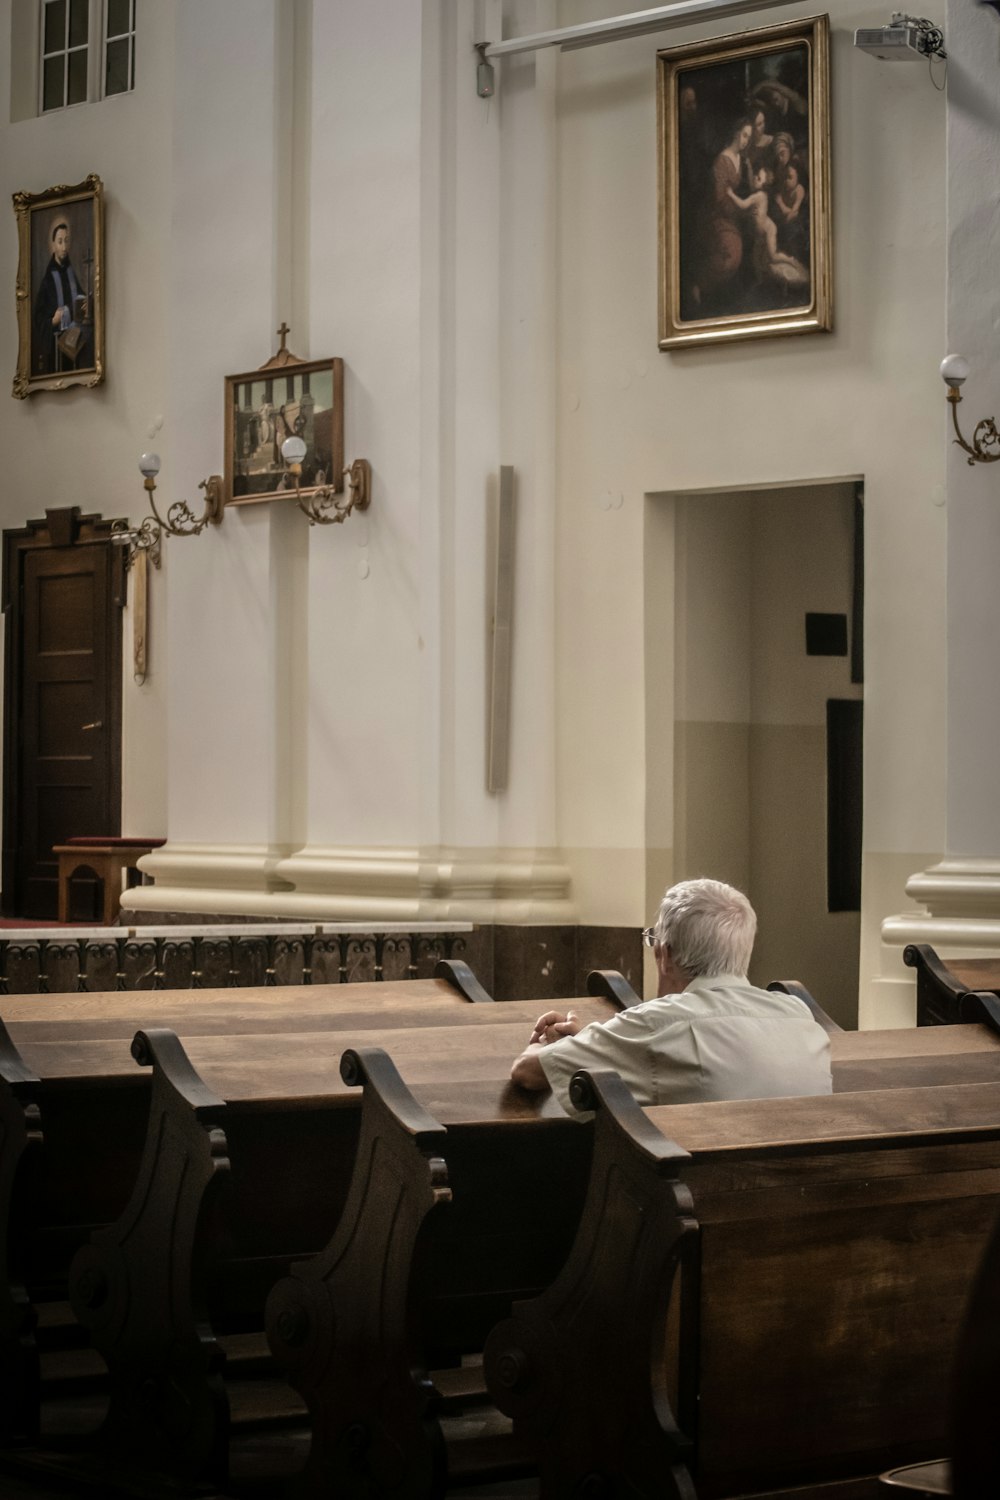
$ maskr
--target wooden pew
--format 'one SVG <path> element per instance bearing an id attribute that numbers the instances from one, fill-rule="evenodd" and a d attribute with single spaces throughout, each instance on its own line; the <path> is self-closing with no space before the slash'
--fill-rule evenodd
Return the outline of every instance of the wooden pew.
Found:
<path id="1" fill-rule="evenodd" d="M 829 1035 L 835 1093 L 887 1088 L 958 1085 L 1000 1081 L 1000 1033 L 987 1024 L 961 1024 L 946 1028 L 904 1028 L 862 1032 L 838 1031 Z"/>
<path id="2" fill-rule="evenodd" d="M 144 1025 L 160 1024 L 183 1033 L 262 1032 L 300 1030 L 342 1029 L 346 1025 L 365 1025 L 375 1011 L 390 1025 L 422 1024 L 428 1014 L 439 1011 L 443 1020 L 489 1024 L 495 1003 L 466 963 L 455 960 L 441 960 L 433 979 L 285 987 L 247 987 L 177 991 L 83 992 L 75 994 L 4 996 L 0 1002 L 0 1013 L 13 1041 L 62 1041 L 74 1036 L 95 1040 L 104 1037 L 130 1039 Z M 524 1014 L 536 1008 L 532 1002 L 514 1002 Z"/>
<path id="3" fill-rule="evenodd" d="M 361 1152 L 352 1191 L 364 1210 L 341 1219 L 356 1142 L 356 1101 L 335 1073 L 340 1058 L 329 1037 L 189 1038 L 183 1054 L 173 1042 L 140 1042 L 140 1054 L 154 1063 L 155 1101 L 143 1173 L 131 1209 L 77 1258 L 74 1303 L 112 1369 L 118 1413 L 111 1430 L 128 1435 L 190 1472 L 224 1473 L 227 1423 L 225 1392 L 194 1359 L 170 1378 L 180 1382 L 186 1407 L 207 1413 L 198 1440 L 187 1447 L 143 1430 L 150 1418 L 132 1410 L 143 1381 L 176 1349 L 211 1347 L 216 1372 L 218 1340 L 259 1313 L 266 1284 L 307 1251 L 324 1253 L 296 1279 L 325 1300 L 346 1298 L 338 1313 L 310 1314 L 310 1337 L 297 1329 L 298 1286 L 270 1317 L 272 1347 L 316 1414 L 315 1474 L 326 1474 L 332 1451 L 342 1460 L 343 1424 L 334 1428 L 323 1414 L 344 1411 L 345 1391 L 363 1400 L 357 1357 L 333 1362 L 323 1344 L 332 1324 L 364 1323 L 377 1370 L 394 1369 L 397 1386 L 407 1382 L 414 1355 L 382 1337 L 384 1309 L 340 1277 L 345 1241 L 394 1306 L 412 1305 L 405 1240 L 387 1236 L 383 1214 L 402 1192 L 425 1204 L 429 1171 L 424 1155 L 382 1101 L 380 1149 Z M 518 1260 L 514 1249 L 534 1243 L 524 1227 L 543 1216 L 569 1235 L 582 1202 L 579 1153 L 556 1173 L 546 1156 L 558 1138 L 565 1152 L 585 1153 L 585 1134 L 547 1094 L 531 1097 L 508 1085 L 509 1063 L 525 1041 L 521 1022 L 484 1028 L 352 1036 L 353 1049 L 388 1044 L 420 1110 L 449 1131 L 448 1160 L 462 1182 L 460 1225 L 475 1208 L 486 1216 L 465 1237 L 481 1247 L 493 1241 L 496 1285 L 483 1280 L 482 1254 L 458 1255 L 449 1238 L 432 1263 L 462 1291 L 458 1298 L 436 1292 L 435 1340 L 425 1331 L 422 1357 L 426 1367 L 476 1351 L 506 1299 L 543 1284 L 555 1268 L 552 1259 Z M 900 1082 L 909 1083 L 912 1065 L 934 1072 L 930 1032 L 834 1036 L 854 1071 L 871 1063 L 864 1086 L 881 1089 L 900 1067 Z M 278 1164 L 271 1152 L 280 1126 L 286 1152 L 295 1151 L 294 1201 L 319 1205 L 310 1231 L 291 1236 L 289 1213 L 270 1188 Z M 944 1062 L 986 1056 L 1000 1064 L 1000 1040 L 981 1026 L 951 1030 Z M 525 1209 L 498 1238 L 498 1224 L 507 1222 L 515 1153 L 521 1151 Z M 225 1221 L 205 1208 L 227 1171 L 234 1185 Z M 246 1227 L 262 1202 L 268 1201 L 267 1246 L 246 1239 Z M 170 1266 L 184 1266 L 184 1290 L 164 1285 Z M 192 1197 L 178 1206 L 175 1188 L 181 1166 Z M 338 1149 L 347 1175 L 334 1175 L 331 1164 Z M 531 1132 L 545 1129 L 545 1150 Z M 456 1319 L 464 1300 L 468 1320 Z M 439 1311 L 448 1300 L 450 1323 Z"/>
<path id="4" fill-rule="evenodd" d="M 964 997 L 975 992 L 1000 995 L 1000 958 L 949 958 L 946 962 L 940 959 L 932 946 L 924 944 L 909 944 L 903 950 L 903 962 L 916 970 L 917 1006 L 917 1024 L 921 1026 L 955 1024 L 965 1019 L 962 1013 Z"/>
<path id="5" fill-rule="evenodd" d="M 149 1130 L 136 1190 L 118 1222 L 94 1235 L 74 1261 L 70 1283 L 74 1308 L 110 1368 L 111 1407 L 105 1435 L 115 1449 L 184 1476 L 224 1479 L 227 1465 L 230 1410 L 219 1337 L 262 1329 L 266 1291 L 303 1254 L 319 1252 L 335 1234 L 352 1176 L 361 1120 L 359 1092 L 340 1078 L 341 1039 L 334 1034 L 187 1038 L 184 1049 L 171 1033 L 150 1030 L 136 1037 L 134 1052 L 153 1072 Z M 480 1348 L 487 1328 L 504 1309 L 503 1295 L 472 1291 L 487 1266 L 501 1262 L 519 1290 L 540 1285 L 523 1267 L 553 1275 L 572 1237 L 563 1204 L 582 1202 L 589 1137 L 549 1095 L 527 1097 L 507 1081 L 512 1058 L 525 1043 L 524 1022 L 352 1035 L 361 1047 L 390 1039 L 416 1097 L 445 1121 L 526 1122 L 545 1130 L 545 1152 L 527 1131 L 477 1132 L 464 1176 L 489 1223 L 465 1272 L 471 1290 L 455 1301 L 453 1325 L 434 1327 L 437 1358 L 451 1359 L 469 1343 L 463 1319 L 474 1319 Z M 398 1180 L 382 1146 L 359 1169 L 357 1193 L 377 1222 L 377 1262 L 389 1261 L 398 1277 L 414 1249 Z M 497 1192 L 513 1172 L 529 1187 L 533 1206 L 531 1222 L 507 1231 L 497 1213 Z M 97 1059 L 81 1055 L 106 1043 L 78 1044 L 70 1064 L 99 1077 Z M 415 1192 L 427 1196 L 426 1163 Z M 462 1267 L 449 1262 L 449 1275 L 461 1279 Z M 560 1187 L 550 1192 L 553 1171 Z"/>
<path id="6" fill-rule="evenodd" d="M 596 1114 L 592 1173 L 579 1234 L 563 1272 L 539 1298 L 523 1303 L 490 1336 L 484 1365 L 490 1390 L 518 1434 L 541 1450 L 541 1497 L 578 1492 L 701 1500 L 767 1493 L 857 1495 L 864 1479 L 893 1464 L 938 1456 L 946 1440 L 942 1379 L 973 1274 L 1000 1201 L 1000 1084 L 876 1091 L 820 1098 L 638 1108 L 614 1074 L 596 1073 L 575 1079 L 575 1099 Z"/>
<path id="7" fill-rule="evenodd" d="M 217 1032 L 266 1034 L 324 1027 L 330 1031 L 357 1036 L 377 1017 L 380 1032 L 407 1031 L 433 1023 L 479 1028 L 503 1017 L 504 1024 L 530 1030 L 540 1007 L 534 1002 L 491 1003 L 464 964 L 441 965 L 448 978 L 392 984 L 341 985 L 293 990 L 162 992 L 7 999 L 4 1009 L 11 1027 L 0 1026 L 0 1393 L 0 1441 L 30 1437 L 37 1428 L 39 1387 L 38 1349 L 34 1331 L 38 1307 L 65 1299 L 69 1260 L 93 1229 L 117 1219 L 127 1204 L 141 1161 L 149 1113 L 150 1077 L 136 1068 L 128 1048 L 137 1028 L 166 1016 L 187 1036 Z M 609 1015 L 610 1005 L 586 999 L 576 1003 L 589 1019 Z"/>
<path id="8" fill-rule="evenodd" d="M 425 1024 L 429 1018 L 489 1022 L 496 1009 L 466 963 L 442 960 L 434 980 L 303 988 L 58 996 L 4 997 L 3 1013 L 10 1025 L 0 1024 L 0 1441 L 31 1436 L 38 1421 L 39 1365 L 36 1337 L 37 1304 L 64 1297 L 69 1259 L 94 1226 L 115 1219 L 127 1201 L 142 1150 L 148 1112 L 148 1083 L 134 1068 L 127 1049 L 136 1030 L 163 1016 L 181 1032 L 357 1028 L 377 1010 L 382 1027 Z M 31 1045 L 57 1037 L 64 1044 L 75 1038 L 118 1037 L 126 1043 L 109 1062 L 109 1090 L 87 1091 L 85 1108 L 56 1056 L 32 1058 Z M 527 1023 L 536 1007 L 521 1007 Z"/>
<path id="9" fill-rule="evenodd" d="M 347 1139 L 346 1156 L 353 1159 L 355 1137 L 334 1114 L 349 1098 L 335 1071 L 340 1049 L 331 1037 L 270 1036 L 235 1040 L 206 1036 L 188 1038 L 188 1049 L 204 1079 L 185 1072 L 176 1053 L 159 1070 L 163 1101 L 154 1108 L 141 1193 L 145 1234 L 158 1215 L 171 1216 L 178 1162 L 197 1161 L 198 1180 L 186 1177 L 187 1198 L 170 1221 L 181 1261 L 188 1254 L 196 1261 L 195 1281 L 213 1254 L 216 1265 L 244 1263 L 226 1282 L 212 1338 L 187 1345 L 179 1334 L 175 1344 L 199 1355 L 178 1374 L 183 1389 L 188 1381 L 209 1416 L 187 1456 L 172 1436 L 158 1438 L 178 1466 L 219 1472 L 224 1463 L 226 1404 L 218 1389 L 222 1330 L 239 1329 L 268 1283 L 294 1258 L 321 1248 L 336 1223 L 347 1185 L 346 1175 L 325 1183 L 331 1140 Z M 506 1084 L 509 1067 L 538 1008 L 507 1005 L 496 1009 L 519 1019 L 496 1027 L 462 1027 L 447 1043 L 461 1063 L 441 1069 L 442 1043 L 436 1038 L 399 1032 L 345 1033 L 344 1041 L 388 1044 L 401 1058 L 404 1071 L 426 1109 L 441 1114 L 454 1129 L 465 1123 L 481 1141 L 487 1125 L 508 1122 L 512 1107 L 516 1118 L 557 1120 L 563 1128 L 568 1123 L 552 1100 L 529 1101 Z M 133 1091 L 148 1100 L 148 1076 L 123 1063 L 123 1053 L 104 1041 L 62 1047 L 39 1042 L 25 1051 L 56 1093 L 77 1091 L 73 1116 L 87 1119 L 94 1101 Z M 207 1204 L 228 1198 L 220 1179 L 235 1180 L 246 1200 L 274 1198 L 273 1248 L 253 1266 L 255 1250 L 241 1249 L 240 1235 L 254 1215 L 245 1207 L 230 1217 L 226 1241 L 216 1240 L 210 1256 L 198 1236 L 217 1231 Z M 873 1064 L 867 1086 L 882 1087 L 893 1067 L 933 1066 L 926 1034 L 908 1043 L 896 1032 L 856 1034 L 854 1065 Z M 189 1329 L 201 1293 L 197 1287 L 156 1291 L 156 1279 L 167 1263 L 163 1256 L 146 1261 L 135 1237 L 128 1252 L 134 1263 L 133 1283 L 152 1287 L 145 1304 L 162 1308 L 178 1295 L 178 1309 L 170 1306 L 166 1324 Z M 165 1369 L 154 1357 L 163 1344 L 150 1336 L 142 1306 L 134 1299 L 113 1337 L 121 1341 L 113 1357 L 120 1370 Z M 107 1334 L 108 1277 L 85 1257 L 78 1268 L 77 1297 L 82 1319 L 88 1326 L 104 1323 L 98 1346 L 112 1351 L 112 1336 Z M 969 1056 L 996 1051 L 997 1041 L 982 1028 L 963 1028 L 947 1033 L 952 1051 L 963 1036 Z M 307 1202 L 319 1204 L 310 1237 L 295 1239 L 290 1233 Z M 98 1238 L 104 1253 L 136 1217 L 128 1208 L 114 1231 Z M 212 1155 L 219 1128 L 226 1131 L 227 1152 Z M 130 1399 L 142 1386 L 123 1377 L 120 1384 Z M 453 1114 L 471 1105 L 480 1113 L 464 1122 Z M 146 1389 L 145 1405 L 157 1406 L 156 1382 Z M 297 1166 L 289 1178 L 281 1162 L 293 1152 Z M 303 1123 L 312 1109 L 322 1117 L 315 1129 Z M 262 1147 L 255 1135 L 265 1114 L 268 1122 Z M 117 1430 L 140 1432 L 142 1425 L 121 1421 Z M 147 1412 L 144 1421 L 156 1430 L 162 1417 Z M 285 1189 L 292 1195 L 292 1210 L 281 1209 Z M 223 1104 L 228 1124 L 220 1127 L 216 1107 Z M 589 1001 L 573 1002 L 586 1017 Z M 99 1143 L 94 1145 L 94 1162 L 101 1160 Z M 235 1149 L 239 1170 L 231 1168 Z"/>
<path id="10" fill-rule="evenodd" d="M 398 1077 L 391 1092 L 382 1089 L 383 1073 L 369 1071 L 364 1057 L 354 1063 L 354 1076 L 366 1076 L 366 1091 L 384 1094 L 364 1130 L 378 1130 L 378 1144 L 359 1152 L 349 1206 L 330 1245 L 318 1258 L 295 1268 L 292 1278 L 277 1284 L 268 1302 L 268 1336 L 276 1358 L 309 1407 L 314 1432 L 308 1466 L 296 1492 L 305 1498 L 362 1489 L 365 1480 L 374 1484 L 381 1454 L 388 1449 L 413 1455 L 413 1494 L 438 1493 L 419 1486 L 430 1453 L 437 1454 L 436 1485 L 451 1479 L 441 1432 L 434 1424 L 439 1405 L 423 1374 L 433 1366 L 433 1341 L 426 1329 L 452 1322 L 451 1303 L 477 1289 L 481 1298 L 492 1292 L 498 1302 L 516 1297 L 516 1278 L 478 1270 L 472 1283 L 467 1268 L 476 1258 L 468 1249 L 485 1239 L 496 1217 L 495 1200 L 503 1203 L 503 1221 L 517 1236 L 536 1210 L 530 1192 L 512 1171 L 484 1205 L 469 1188 L 483 1140 L 510 1134 L 509 1100 L 498 1096 L 495 1117 L 486 1119 L 455 1100 L 439 1102 L 433 1118 L 409 1096 L 424 1118 L 420 1133 L 408 1126 Z M 983 1026 L 950 1029 L 943 1056 L 934 1056 L 935 1034 L 927 1032 L 838 1033 L 831 1037 L 835 1084 L 870 1090 L 919 1082 L 953 1081 L 988 1060 L 989 1075 L 1000 1085 L 1000 1039 Z M 419 1251 L 408 1263 L 395 1240 L 389 1254 L 382 1207 L 392 1195 L 379 1179 L 378 1162 L 391 1159 L 393 1184 L 404 1183 L 408 1203 L 421 1205 Z M 580 1205 L 555 1173 L 544 1186 L 548 1210 L 561 1214 L 564 1236 L 578 1220 Z M 454 1352 L 468 1355 L 480 1350 L 488 1322 L 467 1321 Z M 447 1208 L 429 1191 L 431 1155 L 434 1159 L 436 1189 L 448 1185 Z M 380 1296 L 389 1287 L 395 1317 L 388 1329 Z M 330 1351 L 327 1329 L 349 1330 Z M 526 1279 L 545 1283 L 548 1270 L 539 1264 Z M 414 1410 L 421 1416 L 422 1447 L 415 1437 Z M 522 1460 L 531 1443 L 514 1447 L 512 1458 Z M 546 1149 L 540 1140 L 530 1147 L 536 1157 Z M 539 1396 L 543 1404 L 555 1396 L 548 1389 Z"/>

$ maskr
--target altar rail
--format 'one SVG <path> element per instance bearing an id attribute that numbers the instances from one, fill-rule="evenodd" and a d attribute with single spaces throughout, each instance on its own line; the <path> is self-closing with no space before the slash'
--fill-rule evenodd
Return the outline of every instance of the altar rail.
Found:
<path id="1" fill-rule="evenodd" d="M 305 924 L 114 928 L 29 928 L 0 930 L 0 994 L 53 993 L 326 984 L 433 977 L 438 959 L 465 958 L 471 924 L 383 924 L 377 931 L 360 924 Z"/>

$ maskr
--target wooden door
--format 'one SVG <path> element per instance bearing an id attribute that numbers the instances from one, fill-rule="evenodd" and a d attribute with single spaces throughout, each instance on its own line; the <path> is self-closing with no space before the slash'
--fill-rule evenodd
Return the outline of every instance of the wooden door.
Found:
<path id="1" fill-rule="evenodd" d="M 5 688 L 5 757 L 4 911 L 12 916 L 54 919 L 57 909 L 57 864 L 52 847 L 78 835 L 115 835 L 120 832 L 121 642 L 122 567 L 120 550 L 111 546 L 105 522 L 73 512 L 48 512 L 46 523 L 31 523 L 25 532 L 5 533 L 5 583 L 7 587 L 7 674 Z"/>

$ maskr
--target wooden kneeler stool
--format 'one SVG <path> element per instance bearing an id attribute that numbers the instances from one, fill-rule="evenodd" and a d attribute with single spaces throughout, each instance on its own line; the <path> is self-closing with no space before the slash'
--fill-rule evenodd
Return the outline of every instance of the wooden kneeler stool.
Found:
<path id="1" fill-rule="evenodd" d="M 112 926 L 119 912 L 122 885 L 125 872 L 135 868 L 140 858 L 165 844 L 165 838 L 135 839 L 119 837 L 75 837 L 61 845 L 53 846 L 53 853 L 58 857 L 58 922 L 69 922 L 70 881 L 79 870 L 89 868 L 102 883 L 102 925 Z"/>

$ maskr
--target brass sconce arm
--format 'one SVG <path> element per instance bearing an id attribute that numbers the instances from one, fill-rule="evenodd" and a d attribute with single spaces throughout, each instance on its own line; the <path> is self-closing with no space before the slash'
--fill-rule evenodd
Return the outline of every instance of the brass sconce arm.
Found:
<path id="1" fill-rule="evenodd" d="M 954 429 L 956 434 L 955 441 L 968 456 L 967 463 L 971 466 L 977 463 L 991 463 L 1000 460 L 1000 435 L 994 417 L 983 418 L 975 427 L 971 443 L 962 435 L 957 414 L 957 407 L 962 399 L 960 388 L 967 377 L 969 369 L 968 362 L 960 355 L 954 354 L 946 357 L 941 363 L 940 372 L 947 387 L 947 400 L 950 404 Z"/>
<path id="2" fill-rule="evenodd" d="M 161 564 L 162 530 L 158 521 L 151 516 L 146 516 L 138 527 L 130 527 L 127 521 L 117 521 L 112 523 L 112 543 L 127 549 L 125 553 L 125 564 L 126 570 L 131 567 L 137 556 L 144 553 L 158 570 Z"/>
<path id="3" fill-rule="evenodd" d="M 205 493 L 205 507 L 201 516 L 196 516 L 184 499 L 170 505 L 164 518 L 158 510 L 155 498 L 156 484 L 155 479 L 160 467 L 159 456 L 151 453 L 142 455 L 139 465 L 155 519 L 164 531 L 173 536 L 196 536 L 209 524 L 220 524 L 224 514 L 223 495 L 223 481 L 221 475 L 212 475 L 198 485 Z"/>
<path id="4" fill-rule="evenodd" d="M 354 510 L 364 511 L 369 507 L 371 496 L 371 469 L 368 460 L 359 459 L 343 470 L 343 477 L 347 482 L 348 499 L 343 499 L 343 486 L 339 492 L 334 486 L 326 485 L 317 488 L 304 495 L 301 491 L 302 460 L 307 450 L 305 442 L 300 437 L 290 437 L 282 444 L 281 451 L 289 473 L 294 481 L 297 503 L 311 525 L 330 525 L 343 523 Z"/>

